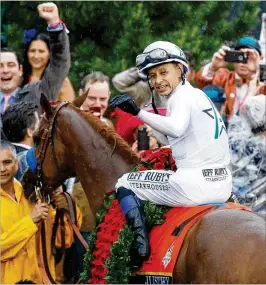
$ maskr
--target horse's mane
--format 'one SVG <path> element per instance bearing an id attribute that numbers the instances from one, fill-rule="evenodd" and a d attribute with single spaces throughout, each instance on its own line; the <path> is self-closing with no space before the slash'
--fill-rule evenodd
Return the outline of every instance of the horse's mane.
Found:
<path id="1" fill-rule="evenodd" d="M 79 109 L 72 104 L 67 105 L 79 114 L 88 121 L 92 128 L 94 128 L 106 141 L 110 141 L 114 140 L 115 142 L 115 146 L 116 152 L 124 158 L 128 163 L 132 164 L 136 164 L 140 163 L 140 160 L 136 154 L 122 138 L 111 128 L 90 113 Z"/>

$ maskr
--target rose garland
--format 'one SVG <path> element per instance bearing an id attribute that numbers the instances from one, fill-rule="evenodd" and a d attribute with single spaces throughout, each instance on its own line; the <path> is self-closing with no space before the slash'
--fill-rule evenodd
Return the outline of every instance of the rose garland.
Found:
<path id="1" fill-rule="evenodd" d="M 88 269 L 91 267 L 91 264 L 95 257 L 94 257 L 93 253 L 95 246 L 97 237 L 97 233 L 99 229 L 99 225 L 103 222 L 105 214 L 106 214 L 112 202 L 115 198 L 115 192 L 111 193 L 111 192 L 106 194 L 104 201 L 104 208 L 99 210 L 96 216 L 96 226 L 89 236 L 88 241 L 88 249 L 84 257 L 84 270 L 80 275 L 80 283 L 83 284 L 88 284 L 89 280 L 92 276 L 91 270 Z"/>
<path id="2" fill-rule="evenodd" d="M 96 229 L 90 234 L 88 243 L 89 247 L 84 258 L 84 271 L 80 276 L 80 283 L 85 284 L 128 284 L 131 273 L 131 262 L 130 251 L 133 240 L 133 234 L 131 229 L 126 223 L 125 219 L 118 204 L 118 202 L 115 198 L 115 193 L 110 193 L 105 196 L 104 207 L 97 215 L 96 220 Z M 172 156 L 171 149 L 167 148 L 146 151 L 141 155 L 142 161 L 141 165 L 136 166 L 134 171 L 154 169 L 161 170 L 177 170 Z M 148 229 L 155 225 L 159 225 L 163 223 L 165 219 L 164 214 L 171 208 L 164 206 L 159 206 L 148 202 L 144 202 L 144 211 Z"/>

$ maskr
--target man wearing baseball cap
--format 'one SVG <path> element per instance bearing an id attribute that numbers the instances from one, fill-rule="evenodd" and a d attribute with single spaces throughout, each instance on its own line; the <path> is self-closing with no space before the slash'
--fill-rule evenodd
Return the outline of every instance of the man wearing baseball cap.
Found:
<path id="1" fill-rule="evenodd" d="M 227 67 L 228 63 L 225 59 L 226 52 L 231 49 L 229 47 L 224 45 L 216 52 L 214 54 L 210 63 L 202 67 L 196 75 L 195 81 L 198 87 L 202 88 L 207 85 L 217 85 L 223 87 L 226 95 L 226 100 L 222 109 L 221 113 L 226 115 L 228 121 L 232 115 L 239 113 L 247 97 L 259 94 L 266 94 L 266 90 L 265 83 L 259 82 L 259 64 L 262 58 L 261 48 L 257 40 L 249 37 L 243 37 L 235 44 L 235 50 L 240 50 L 248 53 L 248 59 L 247 63 L 233 63 L 234 67 L 234 71 L 230 71 Z"/>

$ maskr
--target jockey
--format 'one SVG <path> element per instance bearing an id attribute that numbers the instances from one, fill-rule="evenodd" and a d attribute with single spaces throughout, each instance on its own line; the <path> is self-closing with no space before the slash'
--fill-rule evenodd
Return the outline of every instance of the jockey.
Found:
<path id="1" fill-rule="evenodd" d="M 167 113 L 165 117 L 142 110 L 137 106 L 132 98 L 127 95 L 117 95 L 110 101 L 113 108 L 117 107 L 136 116 L 155 130 L 167 136 L 177 168 L 177 172 L 156 170 L 143 171 L 125 174 L 118 181 L 116 185 L 117 195 L 121 208 L 133 230 L 135 237 L 133 247 L 139 262 L 149 259 L 150 249 L 145 222 L 139 200 L 147 200 L 156 204 L 165 205 L 174 207 L 199 205 L 211 203 L 225 203 L 230 196 L 232 187 L 231 171 L 226 167 L 230 161 L 228 138 L 222 118 L 212 102 L 202 91 L 190 85 L 186 78 L 186 73 L 188 69 L 188 63 L 182 50 L 171 42 L 157 41 L 146 47 L 142 54 L 137 56 L 136 63 L 139 71 L 147 76 L 151 87 L 160 95 L 167 98 Z"/>

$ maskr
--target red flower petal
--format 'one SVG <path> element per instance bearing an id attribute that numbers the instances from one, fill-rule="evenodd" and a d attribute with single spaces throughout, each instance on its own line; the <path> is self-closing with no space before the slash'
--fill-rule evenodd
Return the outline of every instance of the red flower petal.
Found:
<path id="1" fill-rule="evenodd" d="M 165 167 L 164 163 L 160 162 L 156 162 L 158 163 L 155 163 L 153 167 L 155 171 L 156 170 L 164 170 L 165 168 Z"/>
<path id="2" fill-rule="evenodd" d="M 150 170 L 146 167 L 143 167 L 143 166 L 139 168 L 139 171 L 145 171 Z"/>

